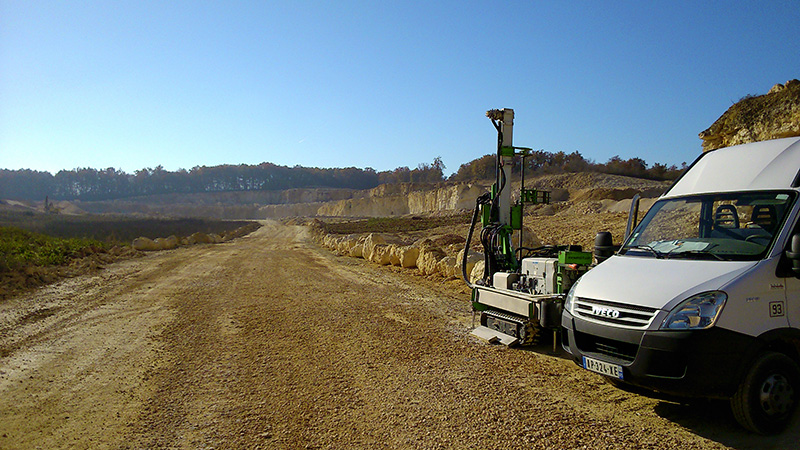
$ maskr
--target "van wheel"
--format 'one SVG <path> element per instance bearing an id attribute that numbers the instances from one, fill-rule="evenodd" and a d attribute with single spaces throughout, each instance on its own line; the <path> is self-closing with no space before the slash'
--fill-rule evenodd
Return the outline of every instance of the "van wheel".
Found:
<path id="1" fill-rule="evenodd" d="M 797 406 L 800 393 L 800 370 L 795 362 L 784 354 L 773 352 L 767 352 L 758 357 L 751 367 L 744 380 L 731 400 L 731 408 L 736 419 L 743 427 L 760 434 L 774 434 L 783 430 L 789 423 Z"/>

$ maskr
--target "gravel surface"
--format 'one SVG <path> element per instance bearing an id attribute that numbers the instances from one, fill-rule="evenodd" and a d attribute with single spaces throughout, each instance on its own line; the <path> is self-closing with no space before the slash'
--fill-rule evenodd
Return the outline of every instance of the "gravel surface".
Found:
<path id="1" fill-rule="evenodd" d="M 798 426 L 781 436 L 766 438 L 740 431 L 724 403 L 698 402 L 690 405 L 664 401 L 618 390 L 597 376 L 582 370 L 549 344 L 526 350 L 487 345 L 469 335 L 472 321 L 466 288 L 460 282 L 421 277 L 415 272 L 373 265 L 362 260 L 335 256 L 312 243 L 305 227 L 270 223 L 245 238 L 222 244 L 183 248 L 109 265 L 99 273 L 75 278 L 0 303 L 0 449 L 24 448 L 327 449 L 363 448 L 454 449 L 619 449 L 797 448 Z"/>

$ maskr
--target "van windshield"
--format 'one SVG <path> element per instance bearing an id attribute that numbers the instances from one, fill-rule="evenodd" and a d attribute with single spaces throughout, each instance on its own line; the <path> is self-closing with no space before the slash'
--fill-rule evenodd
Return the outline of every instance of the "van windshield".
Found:
<path id="1" fill-rule="evenodd" d="M 794 192 L 777 192 L 773 191 L 702 195 L 661 200 L 653 205 L 625 243 L 620 253 L 635 256 L 643 256 L 659 258 L 675 258 L 721 260 L 758 260 L 765 255 L 779 231 L 790 209 L 795 196 Z"/>

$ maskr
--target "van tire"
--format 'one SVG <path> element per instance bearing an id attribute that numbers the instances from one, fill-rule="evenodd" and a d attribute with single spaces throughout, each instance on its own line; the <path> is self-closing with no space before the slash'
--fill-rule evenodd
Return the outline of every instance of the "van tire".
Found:
<path id="1" fill-rule="evenodd" d="M 786 355 L 775 352 L 767 352 L 762 354 L 755 360 L 731 401 L 731 407 L 735 418 L 744 427 L 753 432 L 766 435 L 779 433 L 788 425 L 797 407 L 800 394 L 800 369 L 796 363 Z"/>

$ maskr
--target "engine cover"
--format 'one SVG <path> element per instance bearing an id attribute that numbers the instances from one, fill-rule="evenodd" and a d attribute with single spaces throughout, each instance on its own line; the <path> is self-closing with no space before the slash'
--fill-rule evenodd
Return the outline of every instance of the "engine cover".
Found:
<path id="1" fill-rule="evenodd" d="M 521 276 L 526 279 L 526 286 L 533 294 L 542 295 L 556 294 L 558 287 L 557 283 L 558 267 L 559 262 L 557 258 L 524 258 L 521 262 Z"/>

